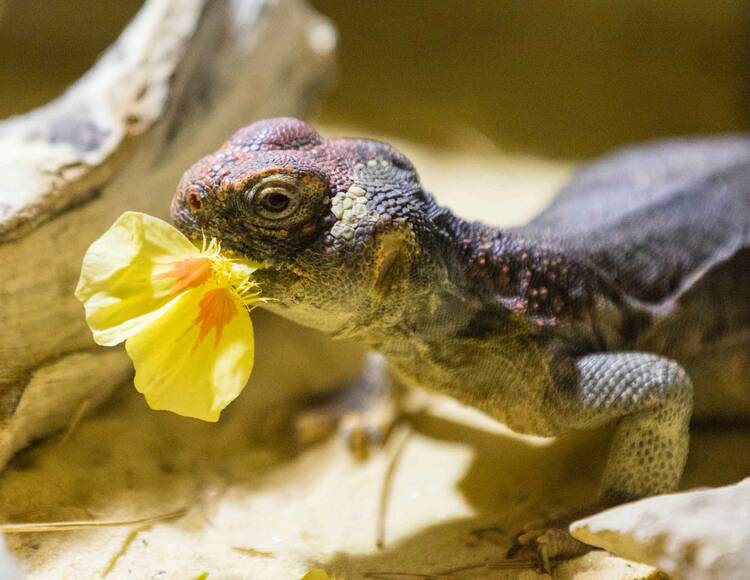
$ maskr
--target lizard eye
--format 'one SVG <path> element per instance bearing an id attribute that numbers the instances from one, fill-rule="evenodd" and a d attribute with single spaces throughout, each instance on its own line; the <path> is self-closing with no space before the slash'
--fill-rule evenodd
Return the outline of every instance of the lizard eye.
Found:
<path id="1" fill-rule="evenodd" d="M 286 217 L 293 213 L 299 206 L 299 198 L 291 183 L 285 180 L 275 179 L 274 180 L 261 182 L 255 187 L 251 193 L 251 198 L 257 214 L 268 220 L 278 220 Z"/>

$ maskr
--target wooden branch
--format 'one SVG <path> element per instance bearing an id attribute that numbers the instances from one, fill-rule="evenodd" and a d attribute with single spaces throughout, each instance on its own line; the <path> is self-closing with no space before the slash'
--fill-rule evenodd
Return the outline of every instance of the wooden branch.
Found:
<path id="1" fill-rule="evenodd" d="M 283 115 L 306 116 L 329 84 L 335 34 L 330 24 L 299 0 L 149 0 L 117 41 L 88 72 L 61 97 L 36 111 L 0 122 L 0 263 L 4 264 L 0 284 L 0 464 L 28 442 L 64 425 L 83 399 L 101 400 L 130 374 L 130 365 L 122 352 L 95 348 L 83 319 L 83 310 L 72 295 L 85 248 L 128 208 L 164 216 L 181 172 L 199 157 L 213 149 L 239 127 L 260 118 Z"/>

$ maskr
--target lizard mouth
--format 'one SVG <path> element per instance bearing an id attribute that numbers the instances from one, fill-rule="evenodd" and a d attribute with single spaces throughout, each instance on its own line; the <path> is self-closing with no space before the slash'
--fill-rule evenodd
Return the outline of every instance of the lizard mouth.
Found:
<path id="1" fill-rule="evenodd" d="M 279 305 L 284 305 L 288 296 L 293 292 L 295 287 L 302 281 L 303 277 L 287 266 L 267 263 L 263 263 L 253 272 L 252 277 L 255 282 L 259 285 L 263 296 L 276 301 Z"/>

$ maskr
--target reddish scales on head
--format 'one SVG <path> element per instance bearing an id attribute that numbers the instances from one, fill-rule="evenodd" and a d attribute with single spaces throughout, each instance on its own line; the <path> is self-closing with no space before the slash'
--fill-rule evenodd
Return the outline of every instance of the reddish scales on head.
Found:
<path id="1" fill-rule="evenodd" d="M 400 152 L 385 143 L 360 139 L 324 139 L 309 125 L 293 118 L 263 120 L 236 132 L 220 149 L 200 160 L 184 174 L 171 208 L 176 225 L 195 240 L 215 236 L 226 249 L 269 266 L 260 274 L 268 288 L 285 295 L 289 304 L 313 303 L 322 310 L 360 308 L 383 309 L 367 297 L 373 286 L 387 280 L 389 288 L 394 288 L 394 274 L 401 276 L 404 287 L 414 285 L 414 292 L 425 286 L 425 277 L 446 275 L 483 301 L 528 318 L 538 325 L 550 325 L 567 316 L 580 314 L 590 292 L 581 285 L 585 277 L 556 251 L 501 230 L 465 221 L 439 205 L 422 187 L 413 166 Z M 383 274 L 382 263 L 396 268 L 387 277 Z M 391 257 L 384 261 L 383 251 L 387 247 Z M 394 239 L 410 247 L 393 245 Z"/>

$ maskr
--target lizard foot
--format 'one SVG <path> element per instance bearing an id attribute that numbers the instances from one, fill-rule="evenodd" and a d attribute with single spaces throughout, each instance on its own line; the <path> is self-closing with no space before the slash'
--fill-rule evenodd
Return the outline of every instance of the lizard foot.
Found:
<path id="1" fill-rule="evenodd" d="M 549 520 L 536 521 L 523 526 L 522 530 L 515 535 L 511 546 L 507 551 L 506 555 L 507 559 L 533 558 L 545 572 L 550 573 L 556 562 L 573 558 L 583 555 L 597 548 L 586 544 L 575 539 L 571 536 L 568 529 L 570 523 L 597 510 L 583 510 L 570 515 Z"/>
<path id="2" fill-rule="evenodd" d="M 367 354 L 362 375 L 356 379 L 322 399 L 314 400 L 295 418 L 295 429 L 298 441 L 304 445 L 310 444 L 320 440 L 337 430 L 355 460 L 362 461 L 366 460 L 371 450 L 382 446 L 401 415 L 400 406 L 394 395 L 385 361 L 381 356 L 374 354 Z"/>

